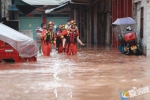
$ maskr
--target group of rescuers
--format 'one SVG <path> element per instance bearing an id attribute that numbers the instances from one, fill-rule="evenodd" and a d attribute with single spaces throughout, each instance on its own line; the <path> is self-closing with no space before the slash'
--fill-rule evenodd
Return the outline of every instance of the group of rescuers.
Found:
<path id="1" fill-rule="evenodd" d="M 58 53 L 62 53 L 64 52 L 68 55 L 73 55 L 77 54 L 77 43 L 78 41 L 81 46 L 85 46 L 87 44 L 83 44 L 79 38 L 79 31 L 76 23 L 75 20 L 68 20 L 66 25 L 60 24 L 56 30 L 56 33 L 53 32 L 54 25 L 54 21 L 53 23 L 52 21 L 48 23 L 48 27 L 45 22 L 41 24 L 41 29 L 39 26 L 36 30 L 37 34 L 36 40 L 37 38 L 37 43 L 40 44 L 39 47 L 39 53 L 41 53 L 41 49 L 42 47 L 42 52 L 44 56 L 50 56 L 50 54 L 52 50 L 52 43 L 56 48 L 57 51 L 58 49 Z"/>

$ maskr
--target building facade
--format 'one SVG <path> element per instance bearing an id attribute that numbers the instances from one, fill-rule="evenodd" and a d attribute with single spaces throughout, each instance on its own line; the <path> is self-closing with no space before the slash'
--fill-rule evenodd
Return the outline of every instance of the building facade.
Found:
<path id="1" fill-rule="evenodd" d="M 22 31 L 32 31 L 33 37 L 34 39 L 36 34 L 35 29 L 43 22 L 54 21 L 56 26 L 55 27 L 59 25 L 60 24 L 65 24 L 68 19 L 74 19 L 77 21 L 78 27 L 80 31 L 80 36 L 81 40 L 85 43 L 97 44 L 98 45 L 118 47 L 118 45 L 113 32 L 112 23 L 113 22 L 118 18 L 128 17 L 132 17 L 137 23 L 137 33 L 138 43 L 139 43 L 142 50 L 145 55 L 150 56 L 150 6 L 150 2 L 149 0 L 74 0 L 74 2 L 70 2 L 72 7 L 71 7 L 69 11 L 61 10 L 62 11 L 57 11 L 47 14 L 44 13 L 44 11 L 36 10 L 33 12 L 27 15 L 25 15 L 19 11 L 15 11 L 15 17 L 13 18 L 10 16 L 12 12 L 8 11 L 9 7 L 10 4 L 11 6 L 13 0 L 0 0 L 1 2 L 1 17 L 7 17 L 7 19 L 19 20 L 19 30 Z M 81 1 L 85 2 L 81 4 Z"/>
<path id="2" fill-rule="evenodd" d="M 78 27 L 80 31 L 80 36 L 81 40 L 85 43 L 97 44 L 98 46 L 101 45 L 105 46 L 105 45 L 109 46 L 118 47 L 117 42 L 114 36 L 114 34 L 112 30 L 112 22 L 116 20 L 117 18 L 126 17 L 132 17 L 132 2 L 131 0 L 72 0 L 69 5 L 71 6 L 71 8 L 67 7 L 66 6 L 63 10 L 51 12 L 52 13 L 47 14 L 42 10 L 36 10 L 27 15 L 22 14 L 20 11 L 16 12 L 15 20 L 19 20 L 19 27 L 20 31 L 32 31 L 34 40 L 35 38 L 36 33 L 35 31 L 36 27 L 40 26 L 40 23 L 44 22 L 53 21 L 54 21 L 56 26 L 57 26 L 60 24 L 65 24 L 68 19 L 74 19 L 77 21 Z M 71 9 L 72 10 L 65 11 L 67 8 Z"/>
<path id="3" fill-rule="evenodd" d="M 92 2 L 91 1 L 91 5 L 78 5 L 78 7 L 73 10 L 75 13 L 75 17 L 74 17 L 79 25 L 79 29 L 80 29 L 81 36 L 80 36 L 83 41 L 86 42 L 90 43 L 95 44 L 106 46 L 110 45 L 108 46 L 118 47 L 116 39 L 113 32 L 112 26 L 112 22 L 113 22 L 118 18 L 128 17 L 132 17 L 132 0 L 96 0 Z"/>
<path id="4" fill-rule="evenodd" d="M 70 6 L 73 6 L 70 11 L 53 12 L 48 14 L 46 14 L 42 11 L 35 10 L 35 11 L 27 15 L 22 14 L 20 11 L 13 12 L 15 13 L 15 17 L 13 19 L 12 15 L 12 11 L 8 11 L 6 7 L 16 0 L 1 0 L 2 2 L 2 14 L 3 18 L 4 16 L 12 20 L 19 20 L 19 30 L 22 31 L 32 31 L 33 35 L 33 37 L 34 39 L 36 34 L 35 31 L 36 27 L 40 26 L 40 23 L 44 22 L 44 20 L 47 22 L 51 20 L 52 21 L 54 21 L 56 26 L 59 24 L 65 24 L 68 19 L 74 19 L 77 21 L 80 32 L 80 38 L 81 38 L 83 42 L 88 43 L 102 45 L 109 45 L 115 47 L 117 47 L 117 42 L 114 36 L 112 29 L 112 22 L 116 20 L 117 18 L 126 17 L 132 17 L 132 4 L 131 0 L 71 0 L 74 1 L 69 3 L 73 4 Z M 80 2 L 82 1 L 83 3 Z M 9 14 L 9 18 L 8 16 Z"/>
<path id="5" fill-rule="evenodd" d="M 9 10 L 8 12 L 9 6 L 13 5 L 12 4 L 12 0 L 0 0 L 1 4 L 0 6 L 1 8 L 1 15 L 0 13 L 1 17 L 1 18 L 6 17 L 8 21 L 9 17 Z"/>
<path id="6" fill-rule="evenodd" d="M 141 47 L 143 52 L 146 56 L 150 56 L 150 0 L 133 0 L 133 17 L 137 23 L 137 31 L 138 41 Z"/>

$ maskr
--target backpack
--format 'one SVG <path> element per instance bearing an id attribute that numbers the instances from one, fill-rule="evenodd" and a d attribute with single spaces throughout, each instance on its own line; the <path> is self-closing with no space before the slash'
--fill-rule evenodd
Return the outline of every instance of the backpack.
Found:
<path id="1" fill-rule="evenodd" d="M 53 33 L 54 32 L 49 32 L 46 34 L 45 41 L 48 42 L 53 41 L 54 36 Z"/>
<path id="2" fill-rule="evenodd" d="M 46 36 L 46 40 L 47 42 L 50 41 L 50 34 L 47 34 Z"/>
<path id="3" fill-rule="evenodd" d="M 68 36 L 66 38 L 66 42 L 69 43 L 77 43 L 76 32 L 75 30 L 74 32 L 70 32 Z"/>

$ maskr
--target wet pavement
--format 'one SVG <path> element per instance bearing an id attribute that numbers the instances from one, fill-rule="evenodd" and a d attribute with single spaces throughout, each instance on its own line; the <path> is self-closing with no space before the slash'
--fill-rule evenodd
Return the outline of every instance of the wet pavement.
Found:
<path id="1" fill-rule="evenodd" d="M 118 50 L 114 48 L 104 47 L 98 47 L 100 48 L 94 47 L 90 48 L 79 48 L 78 55 L 71 56 L 67 56 L 63 54 L 57 54 L 54 49 L 50 57 L 38 57 L 38 62 L 20 63 L 10 63 L 0 62 L 0 100 L 121 100 L 120 96 L 120 92 L 127 90 L 131 90 L 133 86 L 134 87 L 140 88 L 148 86 L 150 87 L 150 58 L 143 56 L 130 56 L 122 55 Z M 142 95 L 129 99 L 132 100 L 150 100 L 150 93 L 146 94 Z"/>

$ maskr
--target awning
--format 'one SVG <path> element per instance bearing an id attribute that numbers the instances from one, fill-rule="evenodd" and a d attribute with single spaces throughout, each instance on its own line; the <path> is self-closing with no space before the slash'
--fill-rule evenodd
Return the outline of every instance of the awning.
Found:
<path id="1" fill-rule="evenodd" d="M 57 7 L 45 10 L 45 13 L 49 13 L 53 11 L 58 10 L 66 6 L 67 4 L 68 6 L 68 3 L 64 3 L 66 4 L 63 4 Z"/>
<path id="2" fill-rule="evenodd" d="M 68 4 L 66 3 L 70 1 L 68 0 L 16 0 L 15 6 L 16 4 L 16 6 L 19 10 L 20 11 L 25 14 L 28 14 L 36 9 L 36 8 L 43 7 L 43 5 L 47 5 L 52 6 L 56 5 L 56 6 L 60 5 L 61 6 L 52 9 L 50 10 L 51 13 L 51 10 L 54 11 L 52 10 L 58 9 Z"/>
<path id="3" fill-rule="evenodd" d="M 59 5 L 69 1 L 70 0 L 21 0 L 24 2 L 30 5 Z"/>
<path id="4" fill-rule="evenodd" d="M 16 6 L 19 10 L 20 11 L 25 14 L 28 14 L 33 11 L 37 8 L 39 7 L 37 6 L 33 6 L 26 3 L 21 0 L 16 0 L 15 4 Z"/>

